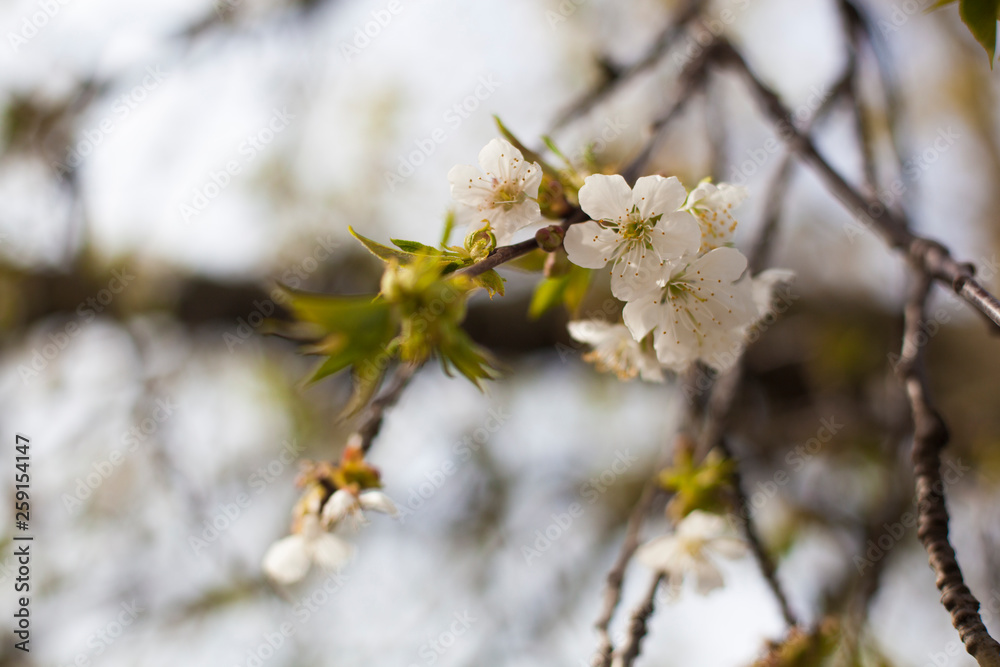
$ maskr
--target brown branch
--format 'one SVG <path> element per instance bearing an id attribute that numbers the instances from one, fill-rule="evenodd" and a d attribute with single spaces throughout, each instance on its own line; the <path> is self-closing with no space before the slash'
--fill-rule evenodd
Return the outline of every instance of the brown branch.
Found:
<path id="1" fill-rule="evenodd" d="M 367 454 L 379 432 L 383 424 L 385 412 L 396 403 L 403 391 L 408 385 L 419 366 L 412 364 L 405 363 L 399 365 L 391 378 L 378 396 L 371 401 L 366 410 L 356 431 L 361 440 L 359 446 L 362 452 Z"/>
<path id="2" fill-rule="evenodd" d="M 573 120 L 581 116 L 608 97 L 621 85 L 656 64 L 669 48 L 687 28 L 688 24 L 698 16 L 701 8 L 702 0 L 688 0 L 678 13 L 677 17 L 664 28 L 651 47 L 641 59 L 627 68 L 618 68 L 605 66 L 606 79 L 586 93 L 558 116 L 552 127 L 553 132 L 563 127 Z"/>
<path id="3" fill-rule="evenodd" d="M 744 533 L 752 554 L 757 562 L 765 581 L 777 600 L 783 618 L 788 626 L 792 628 L 796 627 L 799 622 L 792 611 L 786 594 L 777 576 L 777 566 L 765 547 L 749 512 L 743 524 Z M 732 475 L 736 509 L 751 507 L 750 501 L 746 492 L 739 466 L 739 461 L 735 456 L 727 440 L 723 437 L 718 444 L 718 449 L 725 457 L 737 464 L 733 469 Z"/>
<path id="4" fill-rule="evenodd" d="M 655 596 L 658 588 L 664 576 L 661 572 L 652 577 L 648 590 L 642 601 L 636 608 L 631 618 L 626 641 L 620 650 L 618 656 L 621 659 L 614 664 L 624 667 L 630 667 L 641 652 L 641 641 L 648 632 L 647 627 L 648 620 L 655 610 Z"/>
<path id="5" fill-rule="evenodd" d="M 736 68 L 757 98 L 767 116 L 775 123 L 783 137 L 793 151 L 816 171 L 828 188 L 863 225 L 878 232 L 892 248 L 902 251 L 923 272 L 951 287 L 953 291 L 978 309 L 1000 327 L 1000 301 L 974 279 L 974 268 L 971 264 L 958 262 L 950 254 L 949 250 L 941 244 L 914 234 L 910 231 L 907 219 L 892 212 L 885 203 L 876 197 L 865 197 L 846 181 L 820 154 L 811 138 L 795 129 L 788 111 L 775 93 L 757 78 L 738 51 L 727 42 L 721 42 L 717 52 L 721 61 Z"/>
<path id="6" fill-rule="evenodd" d="M 946 506 L 941 471 L 941 451 L 948 445 L 949 435 L 945 422 L 931 402 L 924 368 L 923 347 L 917 343 L 926 325 L 926 306 L 932 282 L 928 273 L 920 272 L 904 311 L 905 329 L 898 372 L 911 406 L 914 426 L 912 459 L 915 467 L 918 519 L 918 536 L 928 553 L 930 564 L 936 574 L 936 585 L 942 593 L 941 601 L 952 617 L 952 621 L 968 651 L 982 667 L 1000 667 L 1000 645 L 990 636 L 979 614 L 980 603 L 964 582 L 948 532 L 949 517 Z"/>
<path id="7" fill-rule="evenodd" d="M 595 624 L 599 637 L 599 641 L 593 664 L 598 667 L 608 667 L 611 663 L 614 649 L 609 630 L 610 624 L 621 598 L 625 570 L 639 545 L 639 536 L 642 524 L 656 496 L 662 490 L 655 475 L 647 479 L 640 496 L 629 517 L 624 538 L 617 558 L 606 578 L 606 586 L 603 597 L 601 614 Z M 657 471 L 669 464 L 672 448 L 664 446 L 656 466 Z"/>

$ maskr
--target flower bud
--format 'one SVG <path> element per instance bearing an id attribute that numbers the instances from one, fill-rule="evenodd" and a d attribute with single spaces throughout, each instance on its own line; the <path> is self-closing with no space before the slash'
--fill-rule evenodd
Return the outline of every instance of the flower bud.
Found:
<path id="1" fill-rule="evenodd" d="M 540 249 L 549 253 L 556 251 L 562 246 L 563 239 L 565 235 L 565 231 L 560 225 L 550 225 L 537 231 L 535 235 L 535 239 Z"/>
<path id="2" fill-rule="evenodd" d="M 469 253 L 473 260 L 480 261 L 489 255 L 495 248 L 497 243 L 496 238 L 491 229 L 488 223 L 481 228 L 469 233 L 465 240 L 465 248 Z"/>

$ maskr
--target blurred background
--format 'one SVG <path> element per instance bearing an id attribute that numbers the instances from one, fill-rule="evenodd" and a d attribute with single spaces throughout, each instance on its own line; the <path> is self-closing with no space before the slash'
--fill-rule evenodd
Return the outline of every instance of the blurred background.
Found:
<path id="1" fill-rule="evenodd" d="M 347 431 L 333 419 L 350 390 L 344 376 L 303 388 L 313 360 L 299 356 L 291 342 L 259 335 L 262 317 L 282 314 L 272 295 L 276 283 L 342 295 L 376 292 L 381 265 L 347 235 L 348 224 L 370 237 L 437 242 L 449 201 L 447 170 L 469 162 L 496 132 L 492 113 L 533 147 L 570 106 L 611 71 L 640 60 L 681 6 L 673 1 L 241 0 L 7 0 L 0 8 L 0 102 L 3 150 L 0 160 L 0 417 L 9 446 L 0 487 L 13 506 L 14 431 L 31 437 L 32 653 L 16 651 L 7 628 L 15 608 L 12 518 L 1 532 L 2 665 L 339 665 L 586 665 L 590 658 L 604 577 L 620 547 L 626 518 L 662 447 L 671 443 L 690 404 L 677 384 L 649 385 L 597 374 L 566 336 L 564 312 L 530 322 L 525 315 L 536 276 L 506 269 L 508 296 L 472 302 L 467 328 L 512 370 L 484 392 L 426 367 L 389 416 L 370 456 L 403 516 L 376 519 L 355 537 L 359 555 L 340 577 L 314 576 L 286 590 L 267 583 L 258 566 L 267 545 L 286 534 L 299 459 L 338 459 Z M 847 665 L 974 665 L 959 643 L 906 513 L 913 510 L 906 406 L 892 373 L 891 354 L 898 352 L 907 273 L 901 260 L 851 218 L 808 171 L 793 167 L 769 261 L 798 273 L 785 310 L 751 349 L 730 429 L 763 534 L 797 614 L 810 623 L 830 614 L 842 618 Z M 920 232 L 944 242 L 996 292 L 1000 160 L 996 77 L 953 7 L 926 13 L 930 0 L 865 1 L 892 72 L 889 105 L 868 51 L 860 84 L 885 198 L 910 214 Z M 997 342 L 980 316 L 938 288 L 927 339 L 933 387 L 955 437 L 947 453 L 953 542 L 992 633 L 1000 632 L 1000 407 Z M 725 0 L 705 3 L 702 31 L 724 31 L 803 123 L 821 107 L 849 54 L 833 1 Z M 747 184 L 752 194 L 739 211 L 738 246 L 752 246 L 783 152 L 739 80 L 721 73 L 664 134 L 650 170 L 679 176 L 689 188 L 707 175 Z M 725 564 L 726 589 L 659 605 L 639 665 L 748 665 L 785 632 L 779 611 L 752 559 Z M 552 134 L 576 164 L 614 170 L 642 149 L 652 121 L 673 98 L 680 69 L 700 47 L 696 37 L 683 36 L 655 64 Z M 841 103 L 815 128 L 822 151 L 855 183 L 861 179 L 852 108 Z M 632 564 L 622 610 L 635 605 L 647 576 Z M 610 292 L 598 282 L 582 311 L 600 310 Z M 839 423 L 835 437 L 815 447 L 820 427 Z M 643 535 L 664 533 L 667 521 L 653 519 Z M 573 502 L 584 510 L 565 526 Z"/>

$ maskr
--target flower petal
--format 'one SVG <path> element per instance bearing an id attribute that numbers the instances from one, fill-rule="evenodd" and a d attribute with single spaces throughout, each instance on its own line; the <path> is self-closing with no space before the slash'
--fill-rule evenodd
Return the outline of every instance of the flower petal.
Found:
<path id="1" fill-rule="evenodd" d="M 658 326 L 663 311 L 657 293 L 651 292 L 635 300 L 627 302 L 623 310 L 623 320 L 635 340 L 640 341 L 651 331 Z"/>
<path id="2" fill-rule="evenodd" d="M 628 214 L 631 208 L 632 192 L 624 178 L 620 175 L 612 175 L 594 174 L 586 178 L 584 184 L 579 191 L 579 201 L 582 209 L 595 220 L 616 220 Z"/>
<path id="3" fill-rule="evenodd" d="M 681 208 L 687 195 L 685 188 L 676 177 L 665 178 L 657 175 L 640 177 L 632 190 L 632 203 L 637 206 L 643 218 L 648 219 L 656 215 L 665 215 L 676 211 Z"/>
<path id="4" fill-rule="evenodd" d="M 453 199 L 458 202 L 478 209 L 488 201 L 492 200 L 493 187 L 491 181 L 483 178 L 479 170 L 470 165 L 454 165 L 447 175 L 450 185 L 450 192 Z"/>
<path id="5" fill-rule="evenodd" d="M 724 583 L 722 575 L 719 569 L 716 565 L 706 558 L 701 558 L 693 562 L 694 573 L 697 585 L 697 590 L 700 594 L 705 595 L 717 589 L 722 587 Z"/>
<path id="6" fill-rule="evenodd" d="M 344 489 L 340 489 L 334 493 L 325 504 L 322 511 L 322 516 L 323 522 L 327 525 L 334 525 L 358 510 L 359 506 L 358 500 L 351 492 Z"/>
<path id="7" fill-rule="evenodd" d="M 306 545 L 308 541 L 301 535 L 295 534 L 284 538 L 272 544 L 264 556 L 262 567 L 266 574 L 276 581 L 285 584 L 290 584 L 302 579 L 308 571 L 310 564 L 309 554 Z"/>
<path id="8" fill-rule="evenodd" d="M 507 141 L 501 138 L 494 138 L 479 152 L 478 163 L 482 170 L 488 174 L 496 177 L 501 181 L 514 179 L 513 168 L 523 161 L 523 155 L 519 150 Z"/>
<path id="9" fill-rule="evenodd" d="M 397 507 L 388 495 L 380 491 L 374 490 L 370 490 L 362 493 L 359 497 L 360 504 L 363 509 L 375 511 L 393 516 L 398 513 Z"/>
<path id="10" fill-rule="evenodd" d="M 701 230 L 699 224 L 692 215 L 686 212 L 674 212 L 663 216 L 653 229 L 651 233 L 651 240 L 657 255 L 663 261 L 674 261 L 686 255 L 692 255 L 697 252 L 701 244 Z"/>
<path id="11" fill-rule="evenodd" d="M 316 538 L 310 545 L 312 558 L 318 565 L 328 570 L 340 569 L 351 559 L 354 553 L 353 545 L 338 537 L 329 533 L 324 533 Z"/>
<path id="12" fill-rule="evenodd" d="M 579 320 L 568 322 L 567 328 L 571 337 L 578 342 L 585 343 L 596 346 L 614 338 L 614 325 L 604 321 L 598 320 Z"/>
<path id="13" fill-rule="evenodd" d="M 618 236 L 611 230 L 605 229 L 593 221 L 571 225 L 565 235 L 563 245 L 571 262 L 584 268 L 594 269 L 601 268 L 612 258 L 618 242 Z"/>
<path id="14" fill-rule="evenodd" d="M 662 536 L 653 539 L 639 547 L 636 551 L 635 556 L 637 560 L 654 571 L 661 572 L 674 576 L 683 574 L 683 560 L 682 555 L 679 551 L 676 538 L 672 536 Z"/>
<path id="15" fill-rule="evenodd" d="M 733 560 L 739 559 L 746 555 L 748 551 L 748 545 L 743 540 L 733 537 L 719 537 L 709 541 L 709 548 L 714 552 L 725 558 Z"/>

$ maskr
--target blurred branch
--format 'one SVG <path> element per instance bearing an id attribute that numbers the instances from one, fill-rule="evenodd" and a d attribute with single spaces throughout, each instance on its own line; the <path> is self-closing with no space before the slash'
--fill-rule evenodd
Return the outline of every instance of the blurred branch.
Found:
<path id="1" fill-rule="evenodd" d="M 630 620 L 627 638 L 619 654 L 619 660 L 615 663 L 617 667 L 630 667 L 638 656 L 641 649 L 640 645 L 643 638 L 647 633 L 647 623 L 649 618 L 655 610 L 655 596 L 664 574 L 654 574 L 643 600 L 636 608 Z"/>
<path id="2" fill-rule="evenodd" d="M 383 424 L 385 412 L 395 404 L 420 366 L 416 365 L 405 363 L 399 365 L 378 396 L 371 401 L 364 414 L 356 431 L 360 438 L 359 446 L 362 452 L 367 454 L 379 432 Z"/>
<path id="3" fill-rule="evenodd" d="M 603 64 L 604 78 L 597 86 L 593 87 L 558 116 L 552 127 L 553 133 L 573 120 L 583 115 L 608 97 L 624 83 L 656 64 L 669 48 L 686 30 L 688 26 L 700 13 L 702 0 L 685 0 L 676 17 L 661 32 L 651 47 L 642 58 L 632 65 L 625 68 L 616 67 L 605 61 Z"/>
<path id="4" fill-rule="evenodd" d="M 956 261 L 947 248 L 939 243 L 917 236 L 910 231 L 907 219 L 894 213 L 877 197 L 865 197 L 846 181 L 820 154 L 811 138 L 796 129 L 792 123 L 790 114 L 775 92 L 759 80 L 736 49 L 727 42 L 721 42 L 716 52 L 721 61 L 735 68 L 744 79 L 758 99 L 765 113 L 782 131 L 783 137 L 794 152 L 817 172 L 828 188 L 864 226 L 881 234 L 892 248 L 902 251 L 923 271 L 933 278 L 950 286 L 954 292 L 978 309 L 1000 328 L 1000 301 L 974 279 L 974 266 Z"/>
<path id="5" fill-rule="evenodd" d="M 942 595 L 941 601 L 952 617 L 952 621 L 968 651 L 982 667 L 1000 667 L 1000 645 L 990 636 L 979 614 L 980 603 L 966 585 L 948 535 L 949 517 L 945 502 L 940 453 L 948 445 L 949 435 L 945 422 L 931 401 L 924 366 L 923 346 L 918 343 L 926 326 L 926 306 L 932 284 L 931 278 L 925 271 L 917 274 L 912 295 L 905 306 L 904 315 L 905 327 L 898 372 L 911 405 L 914 427 L 912 459 L 915 467 L 918 517 L 918 536 L 928 553 L 930 564 L 936 574 L 936 584 Z"/>

